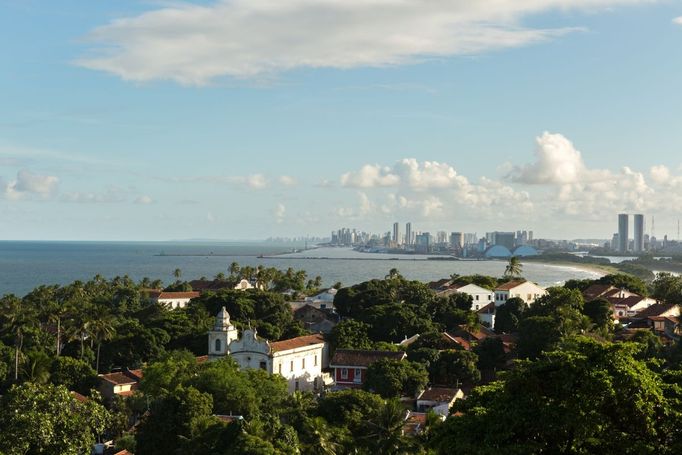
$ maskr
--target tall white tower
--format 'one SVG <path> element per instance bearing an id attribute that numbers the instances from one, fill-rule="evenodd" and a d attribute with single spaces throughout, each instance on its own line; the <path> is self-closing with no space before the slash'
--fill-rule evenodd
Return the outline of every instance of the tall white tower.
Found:
<path id="1" fill-rule="evenodd" d="M 229 354 L 229 346 L 231 342 L 238 339 L 238 331 L 230 322 L 230 316 L 225 307 L 223 307 L 216 317 L 213 330 L 209 331 L 208 344 L 208 350 L 209 360 L 217 359 Z"/>

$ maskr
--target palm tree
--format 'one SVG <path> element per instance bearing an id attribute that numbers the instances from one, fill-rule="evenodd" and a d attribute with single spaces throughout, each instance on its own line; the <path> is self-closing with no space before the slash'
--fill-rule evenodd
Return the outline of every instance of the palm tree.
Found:
<path id="1" fill-rule="evenodd" d="M 22 300 L 12 294 L 8 294 L 0 299 L 0 316 L 2 319 L 2 324 L 0 327 L 3 331 L 13 333 L 15 342 L 15 370 L 14 378 L 17 382 L 19 375 L 19 362 L 25 334 L 31 327 L 35 325 L 35 318 L 27 305 L 23 304 Z"/>
<path id="2" fill-rule="evenodd" d="M 182 274 L 182 272 L 180 268 L 176 268 L 173 272 L 174 277 L 179 280 L 181 278 Z"/>
<path id="3" fill-rule="evenodd" d="M 26 361 L 23 370 L 23 377 L 28 381 L 40 384 L 44 384 L 47 383 L 50 377 L 50 371 L 52 360 L 49 355 L 42 351 L 29 351 L 26 356 Z"/>
<path id="4" fill-rule="evenodd" d="M 240 267 L 238 263 L 236 262 L 232 262 L 229 267 L 228 269 L 230 276 L 238 276 L 240 272 Z"/>
<path id="5" fill-rule="evenodd" d="M 404 443 L 402 439 L 402 430 L 407 412 L 398 399 L 390 399 L 378 410 L 375 415 L 368 423 L 370 430 L 368 437 L 375 444 L 376 453 L 391 455 L 405 453 L 404 448 Z"/>
<path id="6" fill-rule="evenodd" d="M 522 265 L 518 256 L 511 256 L 505 270 L 505 276 L 512 278 L 521 276 L 522 270 Z"/>
<path id="7" fill-rule="evenodd" d="M 385 277 L 385 279 L 392 279 L 390 280 L 397 279 L 401 279 L 403 278 L 397 268 L 391 268 L 389 272 Z"/>
<path id="8" fill-rule="evenodd" d="M 115 333 L 114 320 L 110 315 L 106 315 L 92 320 L 87 323 L 87 331 L 97 345 L 96 360 L 96 372 L 99 373 L 100 355 L 101 346 L 102 342 L 112 339 Z"/>

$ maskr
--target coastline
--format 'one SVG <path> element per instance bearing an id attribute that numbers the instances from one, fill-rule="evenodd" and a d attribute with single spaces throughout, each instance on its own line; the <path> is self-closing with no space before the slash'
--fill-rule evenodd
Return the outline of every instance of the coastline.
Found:
<path id="1" fill-rule="evenodd" d="M 622 273 L 616 268 L 611 265 L 592 264 L 580 263 L 565 261 L 539 260 L 532 260 L 525 263 L 532 263 L 553 266 L 571 268 L 571 269 L 594 273 L 603 276 L 611 274 Z M 522 264 L 525 262 L 521 259 Z"/>

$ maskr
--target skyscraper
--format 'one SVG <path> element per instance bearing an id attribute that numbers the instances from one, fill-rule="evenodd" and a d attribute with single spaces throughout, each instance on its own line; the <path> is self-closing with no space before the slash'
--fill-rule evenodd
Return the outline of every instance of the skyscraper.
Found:
<path id="1" fill-rule="evenodd" d="M 629 218 L 628 214 L 618 214 L 618 223 L 619 245 L 618 252 L 623 253 L 627 253 L 628 249 L 629 237 Z"/>
<path id="2" fill-rule="evenodd" d="M 643 252 L 644 248 L 644 216 L 641 214 L 635 214 L 634 217 L 634 252 L 639 253 Z"/>
<path id="3" fill-rule="evenodd" d="M 400 244 L 401 242 L 399 230 L 399 225 L 398 221 L 393 223 L 393 228 L 392 239 L 395 244 Z"/>
<path id="4" fill-rule="evenodd" d="M 413 241 L 412 240 L 412 233 L 411 222 L 407 222 L 406 224 L 405 239 L 405 244 L 408 245 L 412 245 Z"/>

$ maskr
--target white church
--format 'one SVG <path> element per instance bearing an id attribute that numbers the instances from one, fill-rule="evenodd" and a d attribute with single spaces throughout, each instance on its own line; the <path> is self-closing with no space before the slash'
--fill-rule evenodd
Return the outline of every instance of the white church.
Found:
<path id="1" fill-rule="evenodd" d="M 271 374 L 277 373 L 287 379 L 289 392 L 299 391 L 320 391 L 331 382 L 329 375 L 322 372 L 322 368 L 327 368 L 329 363 L 328 345 L 321 334 L 309 335 L 271 343 L 267 340 L 259 338 L 255 329 L 250 328 L 243 331 L 241 339 L 237 330 L 230 322 L 229 314 L 224 306 L 216 317 L 214 328 L 209 332 L 208 343 L 208 349 L 209 361 L 219 359 L 227 355 L 231 356 L 239 365 L 243 369 L 262 369 Z"/>

